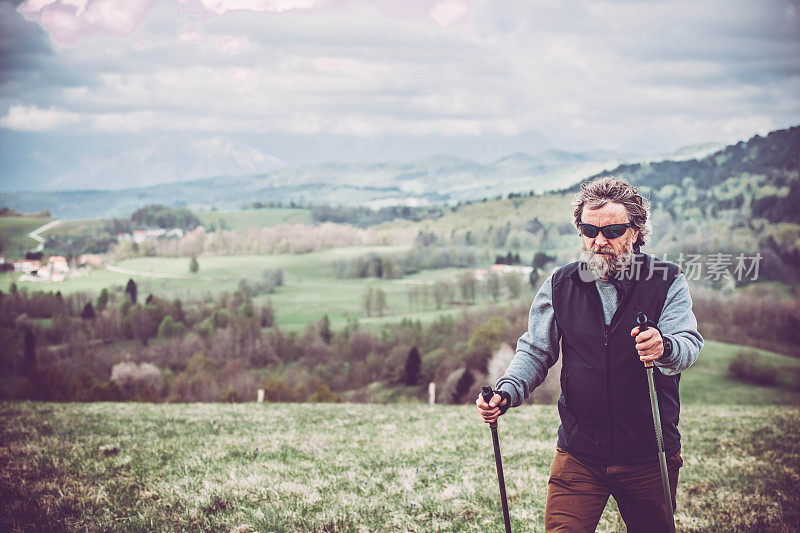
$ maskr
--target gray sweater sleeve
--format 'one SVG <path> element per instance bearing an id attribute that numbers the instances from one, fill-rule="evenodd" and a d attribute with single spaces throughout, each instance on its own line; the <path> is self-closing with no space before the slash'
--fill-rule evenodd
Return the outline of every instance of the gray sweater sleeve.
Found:
<path id="1" fill-rule="evenodd" d="M 685 276 L 681 273 L 674 281 L 668 292 L 662 312 L 658 323 L 658 327 L 664 337 L 668 337 L 672 341 L 673 347 L 672 354 L 668 357 L 663 357 L 655 361 L 655 364 L 664 375 L 675 375 L 686 369 L 695 362 L 704 343 L 703 339 L 697 329 L 697 321 L 692 311 L 692 302 Z"/>
<path id="2" fill-rule="evenodd" d="M 559 356 L 561 335 L 556 322 L 552 302 L 552 273 L 540 288 L 534 299 L 529 312 L 528 330 L 518 339 L 515 356 L 504 374 L 496 383 L 495 389 L 505 391 L 511 396 L 513 406 L 518 406 L 527 398 L 533 390 L 545 380 L 549 368 L 557 362 Z"/>

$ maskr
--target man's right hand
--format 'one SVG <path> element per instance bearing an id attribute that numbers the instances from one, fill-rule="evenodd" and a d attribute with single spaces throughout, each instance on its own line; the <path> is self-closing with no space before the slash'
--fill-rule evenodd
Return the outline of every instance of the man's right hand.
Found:
<path id="1" fill-rule="evenodd" d="M 488 404 L 484 401 L 483 396 L 479 393 L 476 404 L 479 414 L 487 424 L 494 424 L 501 413 L 500 406 L 506 406 L 507 400 L 502 398 L 499 394 L 495 393 Z"/>

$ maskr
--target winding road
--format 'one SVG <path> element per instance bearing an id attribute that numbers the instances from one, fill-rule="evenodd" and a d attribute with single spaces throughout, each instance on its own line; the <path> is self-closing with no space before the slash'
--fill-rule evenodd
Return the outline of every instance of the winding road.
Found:
<path id="1" fill-rule="evenodd" d="M 45 239 L 40 236 L 40 232 L 41 233 L 61 224 L 62 220 L 54 219 L 42 226 L 29 233 L 28 236 L 33 239 L 39 243 L 37 247 L 31 251 L 36 254 L 44 249 Z"/>

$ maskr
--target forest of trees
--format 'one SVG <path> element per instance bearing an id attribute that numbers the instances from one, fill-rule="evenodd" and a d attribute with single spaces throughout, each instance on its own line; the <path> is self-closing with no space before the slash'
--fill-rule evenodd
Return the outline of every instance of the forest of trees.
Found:
<path id="1" fill-rule="evenodd" d="M 8 293 L 0 293 L 0 363 L 0 398 L 66 401 L 123 400 L 183 402 L 194 401 L 251 401 L 258 387 L 266 390 L 269 401 L 393 401 L 401 398 L 423 400 L 429 382 L 436 382 L 440 402 L 470 402 L 475 383 L 489 382 L 492 367 L 502 369 L 507 362 L 492 364 L 502 342 L 512 346 L 527 327 L 528 305 L 524 303 L 466 311 L 455 317 L 443 316 L 428 324 L 407 320 L 366 331 L 354 321 L 334 331 L 327 316 L 308 324 L 302 332 L 284 331 L 274 324 L 275 310 L 271 304 L 257 306 L 245 290 L 221 294 L 206 301 L 189 303 L 141 294 L 133 279 L 123 288 L 103 289 L 98 295 L 30 292 L 12 287 Z M 800 303 L 774 295 L 722 297 L 703 289 L 693 294 L 695 312 L 705 336 L 788 352 L 800 349 Z M 380 290 L 368 290 L 364 296 L 370 314 L 381 315 L 386 301 Z"/>
<path id="2" fill-rule="evenodd" d="M 458 377 L 467 372 L 476 377 L 485 376 L 490 358 L 500 342 L 513 343 L 526 321 L 526 310 L 519 306 L 464 314 L 457 319 L 443 317 L 429 325 L 408 321 L 383 327 L 380 332 L 365 331 L 353 321 L 340 331 L 332 331 L 327 317 L 309 324 L 302 333 L 284 332 L 275 326 L 272 306 L 256 306 L 246 293 L 222 294 L 212 301 L 185 305 L 179 300 L 164 300 L 152 294 L 143 299 L 132 279 L 123 290 L 104 291 L 91 299 L 88 294 L 32 293 L 14 288 L 0 297 L 0 341 L 11 349 L 3 351 L 1 363 L 4 373 L 0 394 L 4 398 L 25 398 L 62 401 L 123 400 L 166 401 L 250 401 L 260 386 L 272 401 L 385 401 L 393 393 L 419 398 L 430 380 L 441 383 L 442 401 L 453 401 Z M 381 290 L 369 294 L 374 313 L 382 313 Z"/>
<path id="3" fill-rule="evenodd" d="M 722 150 L 699 160 L 695 159 L 683 161 L 667 161 L 621 165 L 610 171 L 603 172 L 587 179 L 605 175 L 626 176 L 633 185 L 657 189 L 672 185 L 681 186 L 686 178 L 690 178 L 696 188 L 705 191 L 712 191 L 714 187 L 722 184 L 728 179 L 743 176 L 761 176 L 778 187 L 786 185 L 788 180 L 797 180 L 800 167 L 800 125 L 788 129 L 773 131 L 765 137 L 756 135 L 747 141 L 728 146 Z M 579 183 L 565 190 L 569 192 L 577 192 Z"/>
<path id="4" fill-rule="evenodd" d="M 200 225 L 200 221 L 195 214 L 185 208 L 171 208 L 163 205 L 155 204 L 142 207 L 133 212 L 130 218 L 132 223 L 137 227 L 154 227 L 166 229 L 179 228 L 185 230 L 191 230 Z"/>

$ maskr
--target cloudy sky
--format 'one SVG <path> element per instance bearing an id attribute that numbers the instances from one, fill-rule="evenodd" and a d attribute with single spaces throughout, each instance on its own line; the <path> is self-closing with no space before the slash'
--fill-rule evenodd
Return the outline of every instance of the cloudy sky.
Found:
<path id="1" fill-rule="evenodd" d="M 745 2 L 693 0 L 591 1 L 549 0 L 0 0 L 0 190 L 115 188 L 223 174 L 253 174 L 281 166 L 337 161 L 415 160 L 438 154 L 456 155 L 484 162 L 514 152 L 548 149 L 663 153 L 691 143 L 730 142 L 800 123 L 800 2 L 796 0 Z"/>

